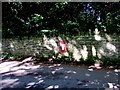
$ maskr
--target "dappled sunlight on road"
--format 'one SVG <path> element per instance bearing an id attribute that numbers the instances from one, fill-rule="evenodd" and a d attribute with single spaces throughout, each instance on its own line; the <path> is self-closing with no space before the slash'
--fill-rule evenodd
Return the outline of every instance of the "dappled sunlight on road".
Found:
<path id="1" fill-rule="evenodd" d="M 70 70 L 68 71 L 67 72 L 67 73 L 71 73 L 76 74 L 76 71 L 72 71 Z"/>
<path id="2" fill-rule="evenodd" d="M 58 67 L 60 68 L 55 69 L 55 71 L 58 71 L 63 69 L 63 67 Z"/>
<path id="3" fill-rule="evenodd" d="M 52 64 L 54 65 L 50 65 L 49 68 L 59 66 L 61 66 L 61 64 Z"/>
<path id="4" fill-rule="evenodd" d="M 6 87 L 14 88 L 12 87 L 32 88 L 45 88 L 46 90 L 52 88 L 99 88 L 109 88 L 109 87 L 113 88 L 120 87 L 118 84 L 118 72 L 120 71 L 115 70 L 111 70 L 103 69 L 99 70 L 91 68 L 85 67 L 81 67 L 58 64 L 43 64 L 35 65 L 30 62 L 35 60 L 37 60 L 31 57 L 27 57 L 29 58 L 25 58 L 23 61 L 19 62 L 15 61 L 8 62 L 4 62 L 0 64 L 0 73 L 2 77 L 2 79 L 0 83 L 2 83 L 2 88 L 8 88 Z M 109 35 L 105 34 L 105 36 L 101 36 L 98 32 L 97 35 L 99 36 L 93 36 L 94 41 L 95 39 L 94 43 L 90 43 L 90 45 L 88 45 L 85 43 L 79 43 L 75 40 L 73 40 L 68 37 L 60 37 L 60 36 L 52 38 L 48 38 L 48 37 L 44 35 L 43 42 L 43 43 L 38 42 L 38 44 L 42 45 L 44 48 L 43 50 L 47 49 L 46 52 L 48 51 L 52 51 L 48 53 L 52 55 L 52 56 L 48 61 L 52 60 L 51 58 L 57 59 L 61 58 L 63 56 L 74 58 L 74 61 L 80 61 L 81 58 L 85 60 L 86 59 L 88 58 L 90 53 L 92 53 L 93 56 L 97 56 L 100 58 L 102 58 L 104 56 L 111 56 L 118 53 L 118 49 L 117 48 L 114 44 L 111 37 Z M 60 41 L 65 41 L 66 43 L 66 48 L 67 48 L 66 52 L 60 52 Z M 11 50 L 12 52 L 12 48 L 16 48 L 14 46 L 15 43 L 11 42 L 11 44 L 9 44 L 11 47 L 10 51 Z M 36 48 L 34 52 L 31 53 L 38 54 L 38 55 L 42 52 L 42 48 L 40 53 Z M 102 40 L 105 40 L 103 43 Z"/>
<path id="5" fill-rule="evenodd" d="M 12 62 L 4 62 L 0 64 L 0 70 L 1 68 L 0 73 L 4 73 L 7 72 L 13 67 L 21 64 L 22 63 Z"/>
<path id="6" fill-rule="evenodd" d="M 3 80 L 1 80 L 0 85 L 2 85 L 2 87 L 5 87 L 14 88 L 14 86 L 19 84 L 19 79 L 15 79 L 7 78 Z"/>
<path id="7" fill-rule="evenodd" d="M 48 86 L 46 89 L 45 87 L 45 90 L 54 89 L 58 89 L 59 87 L 59 85 L 51 85 L 52 86 Z"/>
<path id="8" fill-rule="evenodd" d="M 24 63 L 11 61 L 12 62 L 5 62 L 0 64 L 0 70 L 1 70 L 0 74 L 2 75 L 2 79 L 0 82 L 2 84 L 1 88 L 38 88 L 43 88 L 47 89 L 54 88 L 109 88 L 112 82 L 115 88 L 120 86 L 116 83 L 118 83 L 118 72 L 116 72 L 113 70 L 104 70 L 106 69 L 99 70 L 91 69 L 93 70 L 88 70 L 88 67 L 77 66 L 71 65 L 72 66 L 67 65 L 55 64 L 48 64 L 32 65 Z M 4 73 L 4 67 L 8 68 L 8 71 L 5 71 Z"/>

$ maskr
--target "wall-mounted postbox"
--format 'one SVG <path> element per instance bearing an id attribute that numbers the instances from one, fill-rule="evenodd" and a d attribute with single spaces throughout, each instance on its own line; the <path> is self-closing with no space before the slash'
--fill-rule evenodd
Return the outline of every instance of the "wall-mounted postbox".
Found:
<path id="1" fill-rule="evenodd" d="M 64 41 L 60 41 L 60 52 L 66 52 L 66 42 Z"/>

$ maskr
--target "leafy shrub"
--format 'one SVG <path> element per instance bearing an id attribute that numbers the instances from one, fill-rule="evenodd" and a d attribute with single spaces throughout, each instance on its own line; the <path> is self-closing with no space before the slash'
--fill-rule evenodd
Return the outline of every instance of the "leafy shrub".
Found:
<path id="1" fill-rule="evenodd" d="M 120 67 L 120 58 L 113 58 L 105 57 L 100 60 L 102 61 L 104 66 L 111 66 Z"/>

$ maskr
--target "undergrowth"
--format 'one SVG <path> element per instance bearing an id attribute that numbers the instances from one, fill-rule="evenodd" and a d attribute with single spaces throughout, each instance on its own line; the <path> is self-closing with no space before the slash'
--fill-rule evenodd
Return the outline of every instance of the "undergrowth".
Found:
<path id="1" fill-rule="evenodd" d="M 100 61 L 101 62 L 103 67 L 115 66 L 113 67 L 118 68 L 120 68 L 120 58 L 116 58 L 104 57 L 100 59 L 96 57 L 92 57 L 88 58 L 85 60 L 81 58 L 79 62 L 75 61 L 74 58 L 69 57 L 65 56 L 63 56 L 60 58 L 52 58 L 52 57 L 48 55 L 48 57 L 41 57 L 37 56 L 25 55 L 14 55 L 10 53 L 2 53 L 1 56 L 3 61 L 5 61 L 9 59 L 10 61 L 12 60 L 8 58 L 14 57 L 14 60 L 18 60 L 18 58 L 19 58 L 23 59 L 21 61 L 25 59 L 26 58 L 30 57 L 35 58 L 36 61 L 33 61 L 37 64 L 38 63 L 39 65 L 40 62 L 47 63 L 62 63 L 60 64 L 65 63 L 67 63 L 65 64 L 70 63 L 68 64 L 73 63 L 77 65 L 84 65 L 82 64 L 87 65 L 93 65 L 96 61 Z"/>

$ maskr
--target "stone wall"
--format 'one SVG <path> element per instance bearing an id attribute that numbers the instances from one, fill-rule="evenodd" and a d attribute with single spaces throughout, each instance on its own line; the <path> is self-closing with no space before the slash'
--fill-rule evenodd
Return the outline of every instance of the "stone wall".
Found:
<path id="1" fill-rule="evenodd" d="M 45 36 L 41 39 L 25 39 L 21 40 L 17 39 L 2 39 L 2 52 L 6 52 L 11 53 L 17 55 L 29 55 L 42 57 L 45 56 L 43 57 L 55 56 L 53 55 L 58 54 L 58 57 L 65 56 L 71 56 L 77 60 L 77 61 L 81 58 L 85 59 L 89 57 L 87 56 L 98 56 L 100 58 L 104 56 L 111 57 L 115 57 L 119 58 L 120 56 L 120 36 L 111 36 L 107 34 L 101 35 L 97 34 L 95 35 L 78 36 L 74 37 L 63 37 L 61 36 L 49 38 L 48 37 L 44 35 Z M 60 40 L 66 41 L 67 52 L 63 53 L 60 52 L 59 47 L 60 46 L 59 41 L 62 41 Z"/>

